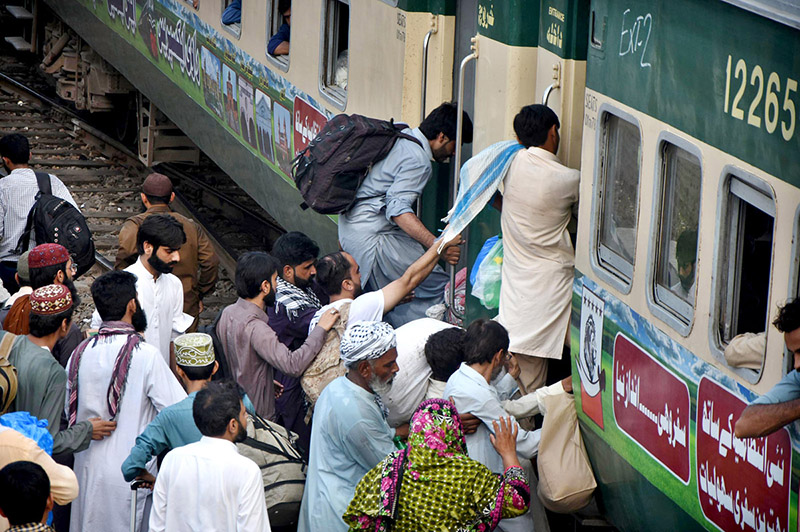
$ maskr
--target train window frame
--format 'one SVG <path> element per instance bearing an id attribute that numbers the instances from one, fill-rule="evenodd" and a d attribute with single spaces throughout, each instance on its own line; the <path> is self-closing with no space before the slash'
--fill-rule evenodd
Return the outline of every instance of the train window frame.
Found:
<path id="1" fill-rule="evenodd" d="M 289 54 L 274 56 L 269 53 L 268 48 L 270 39 L 277 33 L 282 24 L 277 24 L 278 21 L 282 21 L 282 13 L 278 12 L 280 2 L 277 0 L 268 0 L 268 7 L 266 10 L 266 35 L 264 48 L 266 59 L 275 67 L 284 72 L 288 72 L 291 61 L 291 44 Z"/>
<path id="2" fill-rule="evenodd" d="M 696 158 L 700 167 L 700 192 L 698 210 L 698 233 L 703 214 L 702 206 L 704 178 L 703 156 L 701 149 L 691 142 L 671 132 L 664 131 L 659 134 L 656 152 L 660 155 L 656 158 L 654 173 L 655 179 L 653 197 L 648 255 L 651 259 L 647 273 L 647 302 L 651 313 L 684 337 L 689 335 L 693 327 L 695 314 L 694 306 L 676 296 L 669 290 L 658 282 L 658 266 L 663 248 L 662 240 L 663 224 L 663 215 L 666 199 L 665 195 L 668 175 L 667 149 L 671 146 L 683 151 Z M 697 292 L 697 268 L 700 248 L 698 244 L 695 266 L 695 295 Z"/>
<path id="3" fill-rule="evenodd" d="M 322 0 L 319 65 L 318 88 L 321 95 L 332 105 L 339 110 L 344 111 L 347 105 L 348 97 L 348 90 L 327 84 L 330 77 L 335 71 L 336 58 L 330 63 L 331 49 L 338 44 L 338 25 L 332 23 L 337 13 L 331 13 L 331 6 L 337 6 L 333 9 L 337 10 L 343 4 L 348 6 L 348 19 L 347 23 L 348 33 L 348 51 L 350 47 L 350 41 L 352 16 L 349 11 L 351 4 L 350 0 Z M 348 81 L 349 79 L 349 58 L 348 60 Z M 337 33 L 335 38 L 330 34 Z"/>
<path id="4" fill-rule="evenodd" d="M 384 3 L 392 7 L 397 7 L 398 4 L 398 0 L 380 0 Z"/>
<path id="5" fill-rule="evenodd" d="M 595 192 L 592 197 L 592 220 L 596 227 L 591 234 L 591 264 L 594 271 L 601 279 L 614 287 L 624 294 L 630 293 L 632 286 L 635 269 L 636 242 L 638 238 L 641 201 L 640 189 L 641 185 L 643 149 L 644 138 L 640 121 L 632 115 L 608 103 L 604 103 L 598 108 L 599 125 L 595 138 L 595 159 L 593 173 L 593 188 Z M 605 208 L 604 198 L 606 177 L 605 172 L 607 144 L 607 119 L 611 116 L 621 120 L 636 128 L 639 133 L 639 149 L 638 156 L 639 168 L 636 213 L 636 230 L 634 234 L 634 241 L 633 262 L 629 264 L 602 243 L 601 238 L 602 218 Z M 616 257 L 611 259 L 615 264 L 609 263 L 609 257 Z"/>
<path id="6" fill-rule="evenodd" d="M 242 30 L 242 22 L 231 24 L 226 24 L 222 23 L 222 15 L 230 2 L 227 0 L 220 0 L 220 4 L 221 8 L 220 13 L 220 24 L 224 31 L 234 36 L 237 40 L 241 38 Z M 241 0 L 244 2 L 249 0 Z"/>
<path id="7" fill-rule="evenodd" d="M 774 288 L 772 280 L 775 255 L 776 197 L 771 187 L 760 178 L 736 166 L 726 164 L 721 173 L 722 177 L 719 181 L 717 218 L 713 268 L 714 278 L 711 294 L 711 306 L 712 318 L 709 322 L 709 340 L 711 353 L 721 365 L 751 384 L 757 383 L 762 378 L 766 354 L 759 369 L 740 368 L 729 365 L 724 356 L 724 350 L 727 344 L 723 339 L 720 329 L 725 318 L 724 311 L 729 310 L 731 306 L 723 295 L 731 290 L 730 270 L 739 262 L 728 260 L 731 250 L 738 242 L 738 238 L 733 238 L 731 211 L 734 201 L 742 201 L 773 217 L 773 234 L 770 258 L 770 270 L 765 321 L 765 332 L 769 335 L 770 304 Z"/>

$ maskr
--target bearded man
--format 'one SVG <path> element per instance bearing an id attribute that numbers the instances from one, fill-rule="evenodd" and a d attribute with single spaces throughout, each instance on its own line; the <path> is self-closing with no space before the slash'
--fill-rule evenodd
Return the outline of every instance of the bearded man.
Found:
<path id="1" fill-rule="evenodd" d="M 186 394 L 171 373 L 163 357 L 153 345 L 145 342 L 137 330 L 145 330 L 147 322 L 137 297 L 137 280 L 133 274 L 122 271 L 111 271 L 97 278 L 91 286 L 92 298 L 102 320 L 98 334 L 82 342 L 71 356 L 68 364 L 67 401 L 66 412 L 69 426 L 94 417 L 107 418 L 117 423 L 115 432 L 102 441 L 92 441 L 87 450 L 75 454 L 74 470 L 82 490 L 72 505 L 70 530 L 102 530 L 106 532 L 124 532 L 130 528 L 131 493 L 140 499 L 137 509 L 136 522 L 141 525 L 145 508 L 145 493 L 132 491 L 119 471 L 137 438 L 161 410 L 185 398 Z M 156 472 L 152 463 L 150 473 Z"/>
<path id="2" fill-rule="evenodd" d="M 195 318 L 183 312 L 183 288 L 180 279 L 171 273 L 180 260 L 179 250 L 187 239 L 181 223 L 168 214 L 155 214 L 146 218 L 141 224 L 137 233 L 138 261 L 123 270 L 135 275 L 137 279 L 136 286 L 138 297 L 147 319 L 147 329 L 135 329 L 144 335 L 145 341 L 158 349 L 174 373 L 176 371 L 173 339 L 185 332 L 192 324 Z M 99 312 L 95 311 L 92 320 L 92 328 L 99 327 L 101 321 Z"/>
<path id="3" fill-rule="evenodd" d="M 72 300 L 72 304 L 77 307 L 80 301 L 73 279 L 77 269 L 70 256 L 68 250 L 59 244 L 51 243 L 45 243 L 37 246 L 27 253 L 28 266 L 27 270 L 28 280 L 32 290 L 53 284 L 62 285 L 68 289 Z M 31 309 L 30 295 L 22 295 L 16 299 L 8 311 L 3 323 L 3 329 L 14 334 L 22 335 L 30 333 L 29 324 Z M 62 366 L 66 366 L 67 361 L 72 352 L 82 340 L 83 336 L 78 326 L 72 323 L 66 334 L 58 340 L 52 350 L 52 354 Z"/>
<path id="4" fill-rule="evenodd" d="M 276 421 L 274 384 L 275 368 L 285 375 L 300 377 L 322 348 L 326 334 L 339 319 L 339 310 L 333 309 L 327 310 L 310 331 L 304 342 L 294 350 L 281 343 L 277 334 L 270 326 L 270 320 L 265 309 L 275 306 L 279 263 L 275 258 L 265 252 L 251 252 L 241 255 L 237 261 L 234 284 L 239 298 L 236 302 L 223 310 L 217 326 L 217 333 L 229 364 L 232 377 L 241 385 L 252 401 L 259 416 Z"/>
<path id="5" fill-rule="evenodd" d="M 195 424 L 202 435 L 200 441 L 177 448 L 168 453 L 162 464 L 153 492 L 153 508 L 149 523 L 150 532 L 190 532 L 204 530 L 226 530 L 244 532 L 270 532 L 270 527 L 267 512 L 261 471 L 255 462 L 239 454 L 235 444 L 247 438 L 245 409 L 236 384 L 229 380 L 209 384 L 197 393 L 191 408 Z"/>
<path id="6" fill-rule="evenodd" d="M 325 387 L 316 404 L 313 415 L 309 467 L 300 513 L 298 532 L 319 530 L 323 523 L 327 531 L 345 530 L 349 529 L 341 518 L 354 494 L 356 485 L 364 475 L 395 449 L 392 438 L 408 436 L 408 424 L 392 430 L 386 422 L 387 411 L 381 398 L 390 391 L 394 376 L 398 372 L 395 330 L 386 322 L 365 321 L 350 325 L 342 337 L 340 348 L 341 357 L 348 369 L 347 374 L 334 380 Z"/>

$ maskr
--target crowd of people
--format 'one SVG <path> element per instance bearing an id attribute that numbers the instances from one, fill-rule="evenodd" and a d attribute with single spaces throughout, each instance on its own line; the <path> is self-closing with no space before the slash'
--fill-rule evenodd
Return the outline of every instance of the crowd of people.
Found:
<path id="1" fill-rule="evenodd" d="M 269 253 L 254 250 L 238 257 L 234 282 L 238 300 L 222 310 L 208 334 L 197 331 L 203 298 L 216 288 L 219 261 L 205 231 L 193 221 L 170 210 L 174 189 L 168 177 L 153 173 L 142 183 L 142 213 L 128 218 L 120 230 L 116 269 L 95 279 L 90 288 L 94 307 L 88 338 L 71 319 L 79 300 L 73 279 L 76 269 L 69 251 L 58 243 L 42 243 L 17 256 L 8 241 L 19 239 L 38 190 L 26 137 L 11 134 L 0 139 L 0 154 L 10 174 L 0 182 L 2 278 L 10 293 L 1 312 L 8 361 L 16 368 L 19 386 L 9 410 L 26 412 L 45 423 L 52 440 L 52 458 L 11 428 L 0 432 L 5 469 L 0 472 L 0 489 L 15 489 L 23 470 L 31 481 L 22 492 L 31 495 L 19 511 L 7 507 L 5 493 L 0 493 L 0 510 L 12 527 L 37 526 L 51 515 L 57 530 L 128 530 L 132 518 L 138 530 L 270 530 L 260 467 L 236 451 L 254 418 L 276 422 L 292 431 L 308 459 L 308 471 L 296 526 L 298 530 L 397 529 L 440 528 L 530 530 L 531 462 L 538 448 L 538 431 L 520 428 L 515 421 L 541 413 L 543 396 L 572 390 L 569 378 L 520 397 L 521 355 L 512 354 L 516 334 L 496 321 L 478 320 L 465 329 L 426 316 L 427 308 L 443 301 L 446 276 L 439 260 L 455 264 L 460 260 L 460 235 L 441 243 L 417 217 L 412 207 L 432 175 L 432 161 L 444 161 L 455 152 L 457 106 L 443 103 L 417 127 L 404 130 L 419 142 L 404 138 L 366 175 L 353 208 L 339 219 L 342 250 L 320 257 L 319 246 L 302 232 L 281 235 Z M 557 124 L 525 124 L 547 128 L 547 150 L 557 151 Z M 76 205 L 65 185 L 51 175 L 52 193 Z M 563 269 L 569 241 L 559 225 L 560 265 Z M 473 125 L 465 114 L 462 138 L 470 143 Z"/>
<path id="2" fill-rule="evenodd" d="M 391 151 L 367 173 L 352 208 L 338 219 L 341 250 L 320 257 L 320 246 L 302 232 L 288 232 L 276 240 L 270 252 L 250 251 L 238 257 L 233 281 L 238 296 L 204 332 L 197 332 L 204 297 L 216 288 L 219 261 L 205 231 L 193 221 L 169 210 L 174 190 L 168 177 L 152 173 L 142 184 L 143 211 L 121 226 L 115 270 L 97 277 L 90 287 L 94 311 L 88 332 L 72 320 L 79 299 L 73 279 L 76 269 L 68 249 L 57 243 L 41 243 L 22 254 L 15 248 L 38 190 L 26 137 L 14 134 L 0 138 L 0 156 L 9 175 L 0 180 L 0 277 L 8 294 L 1 311 L 0 370 L 5 362 L 15 367 L 17 387 L 5 410 L 30 413 L 51 443 L 49 451 L 15 429 L 0 425 L 0 514 L 14 531 L 123 530 L 183 531 L 216 530 L 265 531 L 273 529 L 260 465 L 240 454 L 237 446 L 254 437 L 254 422 L 281 424 L 307 459 L 306 481 L 293 528 L 300 531 L 373 530 L 534 530 L 536 500 L 533 466 L 541 438 L 533 417 L 545 414 L 545 397 L 572 392 L 571 375 L 548 371 L 549 361 L 561 359 L 567 339 L 574 251 L 567 227 L 578 198 L 578 173 L 558 161 L 559 123 L 555 113 L 541 104 L 524 107 L 513 122 L 520 145 L 494 203 L 501 213 L 505 252 L 498 318 L 475 320 L 464 327 L 427 316 L 428 309 L 444 300 L 447 277 L 439 262 L 460 262 L 460 235 L 442 241 L 416 215 L 413 206 L 432 176 L 432 161 L 445 161 L 455 152 L 458 117 L 456 106 L 447 102 L 431 112 L 417 128 L 409 128 Z M 795 418 L 798 385 L 794 376 L 745 411 L 736 435 L 763 434 Z M 796 303 L 785 306 L 776 324 L 787 333 L 787 346 L 796 352 L 800 312 Z M 53 194 L 75 204 L 66 186 L 50 175 Z M 473 125 L 465 114 L 460 138 L 470 143 Z"/>

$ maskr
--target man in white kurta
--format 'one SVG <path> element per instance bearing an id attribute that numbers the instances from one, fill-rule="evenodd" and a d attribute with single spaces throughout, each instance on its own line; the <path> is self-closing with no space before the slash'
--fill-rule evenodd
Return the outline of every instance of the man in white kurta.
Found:
<path id="1" fill-rule="evenodd" d="M 153 508 L 150 519 L 150 532 L 193 532 L 218 531 L 241 532 L 270 532 L 261 471 L 255 462 L 239 454 L 235 442 L 246 438 L 246 423 L 245 410 L 234 383 L 211 383 L 198 393 L 193 404 L 193 417 L 198 428 L 203 435 L 199 441 L 172 450 L 164 460 L 154 487 Z M 214 425 L 225 426 L 224 432 L 212 435 Z M 197 416 L 206 405 L 213 405 L 213 411 L 206 410 L 206 416 Z"/>
<path id="2" fill-rule="evenodd" d="M 184 291 L 180 279 L 173 274 L 166 271 L 159 271 L 152 263 L 168 265 L 163 269 L 169 269 L 170 260 L 176 261 L 180 259 L 177 250 L 170 251 L 177 241 L 165 246 L 147 246 L 136 262 L 124 269 L 137 277 L 137 288 L 138 298 L 147 318 L 147 328 L 144 334 L 146 342 L 156 347 L 166 361 L 170 364 L 170 344 L 177 336 L 184 333 L 194 321 L 193 317 L 183 312 Z M 99 314 L 95 311 L 92 317 L 91 328 L 98 328 L 101 322 Z M 152 215 L 142 224 L 146 232 L 150 226 L 149 218 L 169 218 L 165 215 Z M 177 227 L 169 227 L 168 229 L 177 232 Z M 180 226 L 180 235 L 183 235 L 183 230 Z M 159 255 L 164 256 L 163 261 Z M 151 260 L 154 255 L 156 260 Z"/>
<path id="3" fill-rule="evenodd" d="M 553 111 L 543 105 L 531 105 L 523 108 L 514 120 L 514 127 L 520 142 L 527 147 L 516 156 L 504 181 L 501 220 L 504 252 L 498 321 L 508 329 L 510 340 L 509 350 L 518 355 L 523 393 L 531 393 L 545 384 L 547 373 L 547 359 L 561 359 L 569 322 L 574 262 L 574 252 L 567 228 L 573 207 L 578 202 L 580 172 L 562 165 L 556 155 L 559 142 L 558 119 Z"/>
<path id="4" fill-rule="evenodd" d="M 131 490 L 120 472 L 121 465 L 134 445 L 136 438 L 162 409 L 184 399 L 186 395 L 156 347 L 141 341 L 133 350 L 127 375 L 115 419 L 117 426 L 111 436 L 99 441 L 92 441 L 87 450 L 75 454 L 74 470 L 80 486 L 80 494 L 72 505 L 70 529 L 77 531 L 127 532 L 130 527 Z M 73 390 L 77 389 L 76 422 L 98 417 L 109 419 L 109 389 L 116 360 L 129 337 L 126 333 L 88 339 L 74 378 L 71 370 L 67 388 L 67 416 L 70 417 L 70 403 Z M 132 324 L 135 311 L 135 280 L 130 274 L 114 271 L 98 278 L 92 286 L 92 294 L 99 309 L 95 288 L 105 276 L 125 276 L 115 283 L 128 283 L 127 292 L 120 292 L 116 297 L 126 309 L 123 317 L 118 321 L 108 321 L 103 324 Z M 140 490 L 137 508 L 137 522 L 141 523 L 145 504 L 145 492 Z M 67 367 L 71 369 L 79 347 L 70 359 Z M 147 469 L 155 474 L 154 462 Z"/>

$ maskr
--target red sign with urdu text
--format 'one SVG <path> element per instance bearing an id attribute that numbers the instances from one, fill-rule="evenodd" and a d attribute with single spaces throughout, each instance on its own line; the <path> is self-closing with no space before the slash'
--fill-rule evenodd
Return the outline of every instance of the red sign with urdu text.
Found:
<path id="1" fill-rule="evenodd" d="M 690 473 L 689 438 L 690 402 L 688 385 L 620 332 L 615 339 L 614 351 L 613 406 L 615 422 L 621 430 L 685 484 L 689 483 Z"/>
<path id="2" fill-rule="evenodd" d="M 702 510 L 708 520 L 723 530 L 784 532 L 789 530 L 789 508 L 791 475 L 791 443 L 788 431 L 784 428 L 766 437 L 745 439 L 739 439 L 733 434 L 735 423 L 746 406 L 742 400 L 710 379 L 702 378 L 698 387 L 696 431 L 696 461 L 699 499 Z"/>
<path id="3" fill-rule="evenodd" d="M 300 97 L 295 96 L 293 109 L 294 111 L 294 141 L 295 155 L 301 153 L 322 129 L 327 122 L 327 117 Z"/>

